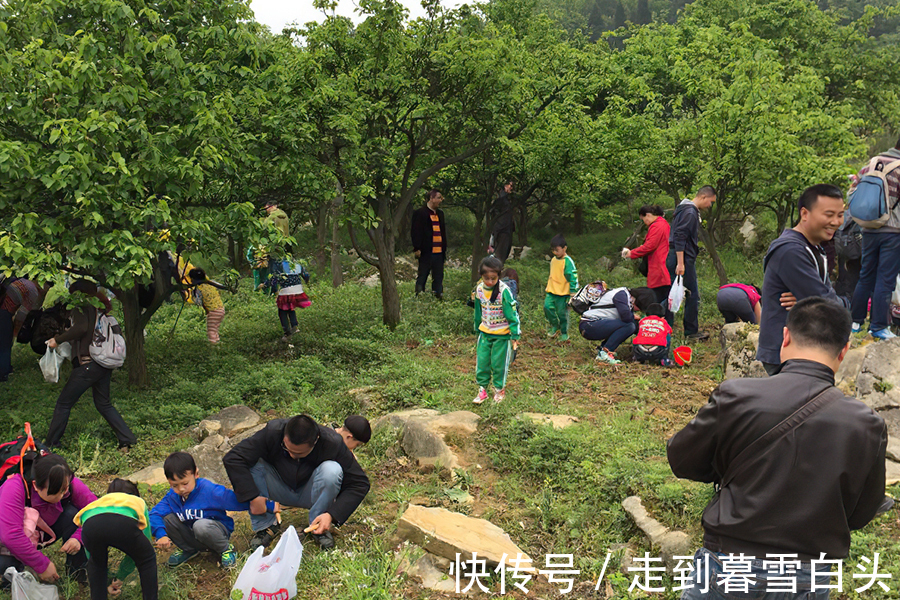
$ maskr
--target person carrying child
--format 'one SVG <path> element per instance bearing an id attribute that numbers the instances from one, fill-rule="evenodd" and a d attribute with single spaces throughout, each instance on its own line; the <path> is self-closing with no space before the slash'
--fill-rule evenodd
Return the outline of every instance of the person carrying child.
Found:
<path id="1" fill-rule="evenodd" d="M 479 269 L 483 281 L 476 286 L 473 322 L 477 336 L 476 349 L 476 380 L 479 386 L 479 391 L 473 402 L 479 405 L 487 399 L 487 387 L 493 382 L 495 391 L 494 402 L 501 402 L 505 396 L 505 388 L 509 365 L 520 335 L 519 320 L 516 301 L 509 287 L 499 280 L 503 265 L 499 259 L 489 256 L 482 260 Z"/>
<path id="2" fill-rule="evenodd" d="M 105 496 L 89 504 L 75 515 L 74 523 L 82 528 L 82 539 L 88 555 L 88 578 L 92 600 L 106 600 L 108 595 L 117 596 L 121 593 L 123 582 L 137 567 L 140 577 L 143 600 L 155 600 L 158 596 L 158 578 L 156 556 L 151 540 L 148 509 L 135 483 L 116 477 L 110 483 Z M 115 548 L 126 554 L 111 582 L 107 587 L 109 548 Z"/>
<path id="3" fill-rule="evenodd" d="M 269 287 L 279 292 L 276 301 L 280 321 L 284 334 L 282 341 L 287 342 L 292 334 L 298 331 L 298 323 L 295 308 L 307 308 L 311 306 L 311 302 L 304 290 L 304 284 L 309 282 L 309 274 L 303 266 L 290 260 L 283 260 L 282 265 L 282 272 L 274 273 L 259 287 Z"/>
<path id="4" fill-rule="evenodd" d="M 164 473 L 171 488 L 161 501 L 154 506 L 149 515 L 151 529 L 158 549 L 169 549 L 174 544 L 177 549 L 168 559 L 168 566 L 175 567 L 183 564 L 203 551 L 209 551 L 220 556 L 222 568 L 234 568 L 238 556 L 229 539 L 234 529 L 234 520 L 225 511 L 249 511 L 250 502 L 240 502 L 233 490 L 199 477 L 199 471 L 192 456 L 185 452 L 176 452 L 169 455 L 163 464 Z M 274 503 L 266 501 L 267 510 L 276 511 Z"/>
<path id="5" fill-rule="evenodd" d="M 544 305 L 544 313 L 549 323 L 548 337 L 559 335 L 560 341 L 568 341 L 568 318 L 567 309 L 569 298 L 579 290 L 577 270 L 571 257 L 567 255 L 567 246 L 564 237 L 558 234 L 552 238 L 550 244 L 553 255 L 550 266 L 550 273 L 547 284 Z"/>
<path id="6" fill-rule="evenodd" d="M 672 366 L 672 362 L 669 356 L 672 329 L 665 319 L 665 309 L 660 303 L 653 303 L 648 306 L 645 312 L 646 316 L 639 321 L 637 334 L 633 340 L 633 357 L 636 362 Z"/>
<path id="7" fill-rule="evenodd" d="M 206 314 L 207 330 L 207 337 L 210 344 L 218 344 L 220 340 L 219 329 L 225 314 L 224 304 L 218 291 L 208 281 L 204 270 L 198 268 L 190 269 L 189 276 L 194 287 L 193 296 L 194 303 L 202 307 Z"/>

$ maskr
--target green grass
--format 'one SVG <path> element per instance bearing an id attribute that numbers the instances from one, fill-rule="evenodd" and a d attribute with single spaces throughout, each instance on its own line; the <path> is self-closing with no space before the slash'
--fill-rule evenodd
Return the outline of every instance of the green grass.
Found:
<path id="1" fill-rule="evenodd" d="M 524 341 L 507 400 L 499 406 L 489 402 L 474 410 L 483 416 L 474 440 L 449 439 L 477 456 L 452 482 L 438 473 L 424 474 L 402 461 L 396 432 L 379 431 L 357 455 L 373 481 L 373 490 L 338 536 L 338 551 L 324 555 L 307 542 L 298 580 L 302 598 L 323 599 L 438 598 L 395 575 L 399 561 L 391 537 L 405 505 L 414 499 L 465 511 L 453 502 L 454 490 L 466 490 L 477 499 L 472 513 L 495 522 L 542 565 L 545 553 L 574 554 L 580 582 L 595 583 L 608 549 L 627 544 L 642 552 L 652 551 L 619 505 L 626 496 L 640 494 L 648 510 L 665 525 L 686 530 L 699 542 L 701 512 L 711 496 L 711 487 L 674 479 L 665 459 L 665 439 L 684 425 L 721 376 L 715 341 L 695 347 L 695 367 L 677 372 L 627 365 L 618 372 L 594 365 L 590 346 L 574 334 L 571 346 L 548 344 L 543 337 L 543 291 L 548 273 L 547 242 L 554 232 L 539 231 L 529 259 L 511 262 L 520 275 Z M 242 287 L 236 295 L 224 294 L 226 313 L 218 348 L 206 344 L 203 315 L 197 307 L 165 304 L 145 331 L 151 384 L 145 389 L 129 389 L 124 370 L 113 374 L 113 401 L 141 440 L 128 456 L 117 454 L 113 435 L 85 395 L 72 413 L 63 452 L 99 492 L 111 476 L 128 474 L 194 442 L 182 432 L 223 407 L 239 403 L 280 416 L 308 412 L 324 424 L 358 411 L 372 419 L 388 412 L 414 407 L 473 411 L 474 338 L 471 334 L 471 310 L 464 305 L 471 289 L 468 269 L 447 271 L 445 302 L 414 298 L 412 281 L 400 283 L 403 321 L 393 332 L 381 324 L 380 291 L 351 283 L 335 291 L 322 273 L 308 289 L 314 305 L 299 312 L 300 332 L 284 345 L 273 299 Z M 2 389 L 0 439 L 10 438 L 29 420 L 38 434 L 45 432 L 68 368 L 58 385 L 43 383 L 37 364 L 38 356 L 20 344 L 13 353 L 14 377 Z M 612 285 L 638 286 L 645 283 L 632 264 L 600 269 L 600 258 L 617 256 L 628 230 L 566 236 L 582 281 L 605 279 Z M 176 571 L 160 567 L 161 599 L 224 598 L 238 571 L 223 575 L 212 563 L 201 562 Z M 879 550 L 887 567 L 896 572 L 899 558 L 896 528 L 887 516 L 855 534 L 845 580 L 861 555 Z M 718 285 L 709 259 L 700 258 L 701 323 L 712 331 L 722 322 L 713 303 Z M 733 281 L 761 283 L 761 265 L 738 250 L 721 248 L 722 257 Z M 573 414 L 582 422 L 560 431 L 517 418 L 523 411 Z M 627 598 L 631 578 L 617 572 L 620 551 L 607 570 L 616 597 Z M 250 537 L 248 520 L 239 518 L 234 540 L 241 551 Z M 369 267 L 348 260 L 350 279 L 364 275 Z M 61 587 L 62 597 L 87 598 L 69 582 Z M 306 511 L 291 511 L 287 522 L 302 525 Z M 131 585 L 122 597 L 139 598 L 139 588 Z M 145 497 L 151 503 L 166 491 L 163 486 Z M 466 216 L 457 214 L 454 223 L 463 228 Z M 466 250 L 454 250 L 450 255 L 465 259 Z M 898 597 L 870 591 L 865 597 Z"/>

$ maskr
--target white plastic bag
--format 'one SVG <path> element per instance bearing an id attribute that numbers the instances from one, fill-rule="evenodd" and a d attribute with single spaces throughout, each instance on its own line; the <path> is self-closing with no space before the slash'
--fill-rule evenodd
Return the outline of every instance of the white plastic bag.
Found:
<path id="1" fill-rule="evenodd" d="M 11 582 L 11 596 L 12 600 L 60 600 L 56 586 L 39 583 L 31 573 L 26 571 L 22 572 L 18 572 L 14 567 L 10 567 L 4 572 L 4 577 Z"/>
<path id="2" fill-rule="evenodd" d="M 681 307 L 682 306 L 685 294 L 685 289 L 683 281 L 683 276 L 678 275 L 675 279 L 671 287 L 668 298 L 669 309 L 673 314 L 678 312 Z"/>
<path id="3" fill-rule="evenodd" d="M 59 379 L 59 369 L 62 363 L 71 356 L 71 346 L 67 341 L 54 348 L 48 346 L 44 356 L 40 359 L 39 364 L 46 382 L 57 383 Z"/>
<path id="4" fill-rule="evenodd" d="M 272 553 L 263 557 L 264 547 L 257 548 L 247 560 L 236 581 L 230 596 L 232 600 L 289 600 L 297 595 L 296 577 L 302 557 L 302 544 L 295 529 L 292 525 L 284 532 Z"/>
<path id="5" fill-rule="evenodd" d="M 895 286 L 894 290 L 891 297 L 891 304 L 898 306 L 900 306 L 900 275 L 898 275 Z"/>

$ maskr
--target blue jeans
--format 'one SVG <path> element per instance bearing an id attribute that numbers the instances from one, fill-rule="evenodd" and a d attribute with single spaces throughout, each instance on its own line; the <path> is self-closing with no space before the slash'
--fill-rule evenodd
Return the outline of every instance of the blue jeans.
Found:
<path id="1" fill-rule="evenodd" d="M 11 353 L 14 341 L 13 339 L 14 319 L 14 315 L 5 309 L 0 309 L 0 377 L 9 375 L 12 371 L 11 360 Z"/>
<path id="2" fill-rule="evenodd" d="M 862 235 L 862 265 L 859 279 L 852 298 L 852 318 L 854 322 L 861 323 L 865 321 L 870 296 L 872 301 L 869 330 L 876 331 L 886 328 L 889 322 L 890 296 L 895 287 L 897 275 L 900 271 L 900 233 L 874 233 L 864 231 Z"/>
<path id="3" fill-rule="evenodd" d="M 601 342 L 601 347 L 614 352 L 620 344 L 636 333 L 637 329 L 635 322 L 633 321 L 627 323 L 617 319 L 604 319 L 600 320 L 582 320 L 579 325 L 579 330 L 582 336 L 588 340 Z"/>
<path id="4" fill-rule="evenodd" d="M 288 506 L 305 508 L 309 509 L 309 522 L 311 523 L 329 508 L 341 490 L 343 471 L 339 463 L 332 461 L 325 461 L 316 468 L 310 478 L 298 489 L 293 489 L 283 481 L 275 468 L 261 459 L 251 470 L 251 474 L 261 496 Z M 252 530 L 256 532 L 271 526 L 276 523 L 276 515 L 270 511 L 260 515 L 251 515 Z"/>
<path id="5" fill-rule="evenodd" d="M 683 327 L 685 336 L 699 332 L 699 307 L 700 297 L 695 263 L 695 259 L 685 257 L 684 262 L 685 272 L 683 276 L 683 281 L 687 294 L 684 300 L 684 306 Z M 677 265 L 677 257 L 675 251 L 671 249 L 666 261 L 666 265 L 671 277 L 673 286 L 676 278 L 675 272 Z M 667 320 L 672 328 L 674 326 L 674 316 L 667 311 Z"/>
<path id="6" fill-rule="evenodd" d="M 726 571 L 721 559 L 728 555 L 715 553 L 701 547 L 695 554 L 694 571 L 694 587 L 683 590 L 681 600 L 828 600 L 829 589 L 811 591 L 811 562 L 801 562 L 796 570 L 780 573 L 771 564 L 764 566 L 764 562 L 779 559 L 762 557 L 749 562 L 749 574 L 746 569 L 742 572 L 733 567 Z M 732 585 L 738 581 L 738 574 L 750 580 L 746 593 L 741 586 L 733 587 L 726 591 L 727 578 L 731 580 Z M 775 591 L 784 589 L 785 584 L 775 577 L 796 579 L 796 591 Z M 818 577 L 817 585 L 825 585 L 837 583 L 834 579 L 826 577 Z M 788 565 L 794 559 L 784 558 Z M 770 587 L 773 591 L 765 591 Z M 824 565 L 818 568 L 824 570 Z"/>

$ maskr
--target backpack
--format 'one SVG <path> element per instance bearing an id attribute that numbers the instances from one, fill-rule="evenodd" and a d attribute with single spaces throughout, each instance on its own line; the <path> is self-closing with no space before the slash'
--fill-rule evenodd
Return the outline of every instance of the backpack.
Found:
<path id="1" fill-rule="evenodd" d="M 0 444 L 0 483 L 5 482 L 8 478 L 17 473 L 21 474 L 26 483 L 32 480 L 32 466 L 35 458 L 51 453 L 49 449 L 41 443 L 35 442 L 31 430 L 30 423 L 26 422 L 24 426 L 24 435 L 20 435 L 14 440 Z M 26 494 L 30 499 L 30 486 L 26 486 Z"/>
<path id="2" fill-rule="evenodd" d="M 878 229 L 885 225 L 900 199 L 892 205 L 889 204 L 889 188 L 886 176 L 900 165 L 900 159 L 886 164 L 880 157 L 876 156 L 870 160 L 867 172 L 860 179 L 849 198 L 849 207 L 854 221 L 864 228 L 869 229 Z"/>
<path id="3" fill-rule="evenodd" d="M 841 228 L 837 231 L 834 237 L 836 254 L 839 259 L 848 260 L 856 260 L 861 258 L 862 250 L 862 230 L 859 224 L 852 218 L 846 218 L 847 212 L 845 215 L 845 221 Z"/>
<path id="4" fill-rule="evenodd" d="M 117 369 L 123 365 L 126 357 L 126 344 L 119 325 L 116 319 L 98 310 L 92 341 L 89 347 L 90 358 L 103 367 L 109 369 Z"/>
<path id="5" fill-rule="evenodd" d="M 607 286 L 605 282 L 601 281 L 594 281 L 584 286 L 570 299 L 568 304 L 574 312 L 581 315 L 585 312 L 607 292 Z"/>
<path id="6" fill-rule="evenodd" d="M 8 289 L 11 284 L 19 278 L 13 277 L 9 278 L 4 276 L 0 281 L 0 303 L 2 303 L 5 298 Z"/>

